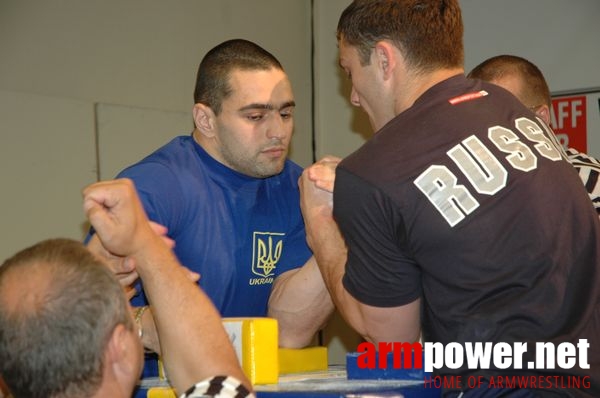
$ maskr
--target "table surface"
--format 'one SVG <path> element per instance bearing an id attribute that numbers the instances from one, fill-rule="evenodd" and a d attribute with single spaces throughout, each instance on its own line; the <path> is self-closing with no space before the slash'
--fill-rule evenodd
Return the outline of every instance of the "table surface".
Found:
<path id="1" fill-rule="evenodd" d="M 425 388 L 423 381 L 390 379 L 386 380 L 362 379 L 348 379 L 344 366 L 331 366 L 327 371 L 280 375 L 278 384 L 268 385 L 256 385 L 255 389 L 258 397 L 303 397 L 402 397 L 406 398 L 417 397 L 440 397 L 440 390 L 433 388 Z"/>
<path id="2" fill-rule="evenodd" d="M 423 381 L 390 379 L 386 380 L 375 380 L 371 379 L 361 380 L 348 380 L 344 366 L 331 366 L 327 371 L 300 373 L 281 375 L 277 384 L 259 385 L 254 386 L 258 398 L 296 398 L 319 397 L 328 398 L 339 397 L 356 398 L 361 397 L 370 398 L 374 397 L 421 398 L 440 398 L 440 390 L 432 387 L 425 387 Z M 147 398 L 146 390 L 151 387 L 162 387 L 167 386 L 166 381 L 152 378 L 142 380 L 141 387 L 135 395 L 135 398 Z"/>

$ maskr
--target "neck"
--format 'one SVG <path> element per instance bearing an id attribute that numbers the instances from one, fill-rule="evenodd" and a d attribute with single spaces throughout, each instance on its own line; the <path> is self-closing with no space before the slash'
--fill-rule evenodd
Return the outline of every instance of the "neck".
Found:
<path id="1" fill-rule="evenodd" d="M 91 398 L 101 398 L 105 397 L 118 398 L 131 398 L 131 392 L 124 391 L 123 386 L 117 383 L 107 383 L 103 382 L 99 389 L 97 391 Z"/>
<path id="2" fill-rule="evenodd" d="M 215 143 L 215 138 L 209 138 L 203 135 L 198 129 L 194 129 L 193 134 L 192 132 L 192 137 L 196 143 L 202 147 L 212 158 L 225 165 L 229 167 L 222 158 L 220 153 L 216 150 Z"/>
<path id="3" fill-rule="evenodd" d="M 199 129 L 195 128 L 192 133 L 192 137 L 196 143 L 204 148 L 205 146 L 205 144 L 203 140 L 202 135 L 198 130 Z"/>
<path id="4" fill-rule="evenodd" d="M 407 75 L 408 77 L 400 80 L 400 86 L 396 90 L 397 95 L 394 110 L 396 116 L 412 106 L 417 99 L 433 86 L 451 77 L 465 72 L 463 68 L 452 68 L 450 69 L 439 69 L 429 73 L 417 72 L 411 72 Z"/>
<path id="5" fill-rule="evenodd" d="M 124 374 L 120 372 L 115 373 L 114 364 L 105 363 L 101 382 L 92 398 L 101 398 L 105 397 L 118 398 L 131 398 L 137 379 L 138 378 L 131 378 L 128 374 Z"/>

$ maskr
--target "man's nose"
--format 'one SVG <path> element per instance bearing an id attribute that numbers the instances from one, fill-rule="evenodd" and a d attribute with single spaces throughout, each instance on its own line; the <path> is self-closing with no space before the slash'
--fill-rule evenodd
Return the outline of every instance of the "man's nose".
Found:
<path id="1" fill-rule="evenodd" d="M 284 138 L 288 134 L 286 124 L 282 116 L 278 115 L 273 117 L 270 122 L 267 128 L 267 138 Z"/>

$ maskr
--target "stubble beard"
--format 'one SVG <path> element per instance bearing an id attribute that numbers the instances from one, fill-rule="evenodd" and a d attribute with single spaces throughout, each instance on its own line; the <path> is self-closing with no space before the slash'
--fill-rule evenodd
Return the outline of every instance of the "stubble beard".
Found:
<path id="1" fill-rule="evenodd" d="M 222 153 L 230 167 L 242 174 L 255 178 L 268 178 L 276 175 L 282 172 L 288 152 L 287 149 L 281 157 L 274 159 L 269 157 L 260 151 L 255 155 L 251 157 L 244 156 L 240 154 L 236 155 L 227 151 Z"/>

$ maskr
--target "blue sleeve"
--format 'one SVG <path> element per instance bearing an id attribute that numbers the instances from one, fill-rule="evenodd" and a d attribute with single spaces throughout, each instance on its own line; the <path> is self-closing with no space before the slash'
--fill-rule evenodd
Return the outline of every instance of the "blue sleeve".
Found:
<path id="1" fill-rule="evenodd" d="M 169 237 L 174 234 L 181 222 L 179 215 L 181 212 L 178 210 L 185 206 L 185 199 L 179 180 L 173 171 L 167 166 L 161 163 L 155 162 L 143 162 L 130 167 L 122 171 L 116 178 L 128 178 L 132 180 L 148 217 L 151 220 L 167 227 L 169 231 Z"/>
<path id="2" fill-rule="evenodd" d="M 128 178 L 132 180 L 135 186 L 143 206 L 149 219 L 168 228 L 168 236 L 172 238 L 177 232 L 178 226 L 180 222 L 177 209 L 184 205 L 184 199 L 180 184 L 174 173 L 166 165 L 156 162 L 143 162 L 129 167 L 120 173 L 116 178 Z M 140 282 L 137 282 L 136 288 L 139 293 L 131 299 L 131 304 L 135 306 L 147 305 L 148 303 Z"/>

